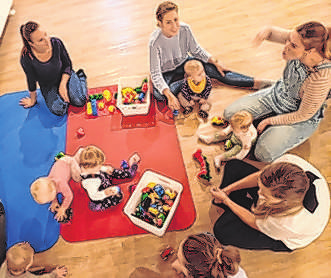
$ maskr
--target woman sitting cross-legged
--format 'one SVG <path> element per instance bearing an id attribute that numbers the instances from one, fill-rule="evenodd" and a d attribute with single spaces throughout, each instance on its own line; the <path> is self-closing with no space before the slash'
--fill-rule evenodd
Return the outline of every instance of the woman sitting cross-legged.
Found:
<path id="1" fill-rule="evenodd" d="M 269 249 L 275 251 L 290 251 L 307 246 L 314 240 L 320 236 L 329 220 L 330 202 L 330 195 L 328 185 L 318 170 L 300 157 L 287 154 L 260 170 L 242 161 L 232 160 L 226 164 L 222 183 L 220 187 L 211 189 L 214 199 L 213 203 L 222 207 L 225 211 L 214 224 L 214 234 L 221 244 L 235 246 L 248 249 Z"/>

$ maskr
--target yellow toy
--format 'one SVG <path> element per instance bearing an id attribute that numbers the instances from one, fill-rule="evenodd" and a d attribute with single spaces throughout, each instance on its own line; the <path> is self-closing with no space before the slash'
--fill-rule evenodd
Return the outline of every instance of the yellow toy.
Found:
<path id="1" fill-rule="evenodd" d="M 86 110 L 86 114 L 89 116 L 92 115 L 92 107 L 91 102 L 87 102 Z"/>
<path id="2" fill-rule="evenodd" d="M 111 105 L 108 107 L 108 110 L 110 113 L 114 113 L 116 109 L 117 108 L 113 105 Z"/>
<path id="3" fill-rule="evenodd" d="M 103 96 L 106 101 L 106 102 L 110 102 L 112 99 L 112 93 L 108 90 L 104 90 L 102 94 Z"/>
<path id="4" fill-rule="evenodd" d="M 103 102 L 98 102 L 98 108 L 99 110 L 103 110 L 105 107 L 105 103 Z"/>

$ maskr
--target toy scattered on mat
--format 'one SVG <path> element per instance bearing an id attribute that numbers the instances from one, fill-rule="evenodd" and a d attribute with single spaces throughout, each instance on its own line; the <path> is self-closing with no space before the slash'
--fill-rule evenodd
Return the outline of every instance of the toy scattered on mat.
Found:
<path id="1" fill-rule="evenodd" d="M 161 252 L 161 255 L 160 253 L 161 258 L 165 261 L 173 254 L 174 254 L 174 249 L 172 247 L 168 246 L 167 247 L 167 248 Z"/>
<path id="2" fill-rule="evenodd" d="M 157 226 L 157 227 L 161 229 L 173 205 L 177 195 L 177 192 L 169 189 L 165 189 L 161 184 L 157 184 L 153 182 L 149 182 L 146 187 L 142 189 L 141 199 L 138 205 L 137 205 L 135 213 L 132 215 L 150 224 Z"/>
<path id="3" fill-rule="evenodd" d="M 90 94 L 89 97 L 88 101 L 86 105 L 86 114 L 89 116 L 95 116 L 93 117 L 111 114 L 115 112 L 116 110 L 115 104 L 116 102 L 116 93 L 114 93 L 107 89 L 105 89 L 100 93 Z"/>
<path id="4" fill-rule="evenodd" d="M 223 128 L 227 127 L 229 124 L 230 123 L 223 118 L 218 116 L 214 116 L 211 120 L 212 125 L 219 126 Z"/>
<path id="5" fill-rule="evenodd" d="M 122 102 L 127 105 L 130 104 L 145 103 L 145 96 L 148 90 L 148 80 L 146 77 L 144 80 L 143 78 L 142 84 L 138 87 L 133 88 L 131 87 L 126 87 L 121 90 L 122 96 Z"/>
<path id="6" fill-rule="evenodd" d="M 84 136 L 85 136 L 85 132 L 83 128 L 78 128 L 76 132 L 78 138 L 80 138 Z"/>
<path id="7" fill-rule="evenodd" d="M 193 158 L 199 163 L 201 168 L 200 171 L 197 175 L 198 178 L 201 179 L 207 180 L 209 182 L 212 177 L 210 175 L 210 169 L 209 164 L 206 157 L 202 154 L 202 150 L 200 149 L 199 149 L 193 154 Z"/>
<path id="8" fill-rule="evenodd" d="M 81 153 L 79 164 L 82 170 L 81 176 L 82 178 L 82 187 L 86 190 L 90 200 L 89 206 L 92 211 L 102 211 L 118 204 L 123 200 L 123 194 L 121 188 L 118 186 L 113 186 L 113 179 L 123 179 L 132 178 L 136 173 L 140 159 L 140 156 L 136 153 L 129 158 L 128 167 L 119 169 L 114 168 L 108 165 L 104 165 L 105 155 L 102 150 L 95 146 L 90 146 L 84 147 Z"/>
<path id="9" fill-rule="evenodd" d="M 56 161 L 65 156 L 66 155 L 62 152 L 60 152 L 56 154 L 54 158 L 55 162 Z"/>
<path id="10" fill-rule="evenodd" d="M 47 177 L 41 177 L 37 179 L 31 184 L 30 191 L 33 198 L 39 204 L 51 203 L 49 210 L 55 214 L 54 218 L 59 222 L 64 223 L 70 221 L 72 215 L 72 211 L 70 207 L 73 198 L 73 194 L 69 185 L 69 181 L 72 179 L 77 182 L 81 182 L 80 173 L 80 169 L 78 163 L 78 158 L 80 154 L 80 150 L 73 156 L 66 155 L 62 152 L 58 153 L 55 158 L 56 159 Z"/>

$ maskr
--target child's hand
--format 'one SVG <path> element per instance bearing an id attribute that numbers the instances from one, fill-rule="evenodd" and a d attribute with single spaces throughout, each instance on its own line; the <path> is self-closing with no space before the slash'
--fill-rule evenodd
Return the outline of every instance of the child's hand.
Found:
<path id="1" fill-rule="evenodd" d="M 207 103 L 207 100 L 203 98 L 202 97 L 199 101 L 200 104 L 203 105 Z"/>
<path id="2" fill-rule="evenodd" d="M 67 216 L 66 211 L 66 209 L 62 207 L 59 207 L 57 211 L 57 213 L 56 213 L 54 218 L 59 222 L 63 221 Z"/>
<path id="3" fill-rule="evenodd" d="M 109 165 L 105 166 L 106 165 L 102 166 L 106 168 L 106 173 L 110 175 L 113 173 L 114 169 L 112 166 Z"/>
<path id="4" fill-rule="evenodd" d="M 130 168 L 131 168 L 133 164 L 137 164 L 139 163 L 141 159 L 138 153 L 134 153 L 129 159 L 128 164 Z"/>
<path id="5" fill-rule="evenodd" d="M 67 267 L 65 266 L 58 266 L 54 271 L 59 278 L 66 277 L 68 272 Z"/>
<path id="6" fill-rule="evenodd" d="M 49 210 L 54 213 L 55 212 L 57 212 L 60 206 L 57 200 L 53 201 L 52 200 L 51 206 L 50 204 Z"/>

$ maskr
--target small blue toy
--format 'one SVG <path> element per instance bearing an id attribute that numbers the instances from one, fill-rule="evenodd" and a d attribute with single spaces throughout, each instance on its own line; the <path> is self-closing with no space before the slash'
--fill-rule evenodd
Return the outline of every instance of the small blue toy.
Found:
<path id="1" fill-rule="evenodd" d="M 159 197 L 162 198 L 162 197 L 165 193 L 165 191 L 163 187 L 161 186 L 163 185 L 158 184 L 157 185 L 156 184 L 154 188 L 154 192 L 156 192 Z"/>
<path id="2" fill-rule="evenodd" d="M 174 110 L 173 112 L 173 116 L 178 116 L 179 115 L 179 111 L 178 110 Z"/>
<path id="3" fill-rule="evenodd" d="M 98 116 L 97 101 L 96 99 L 92 99 L 91 101 L 92 111 L 92 115 L 94 116 Z"/>
<path id="4" fill-rule="evenodd" d="M 129 166 L 126 160 L 122 160 L 121 163 L 121 168 L 124 169 L 129 169 Z"/>

